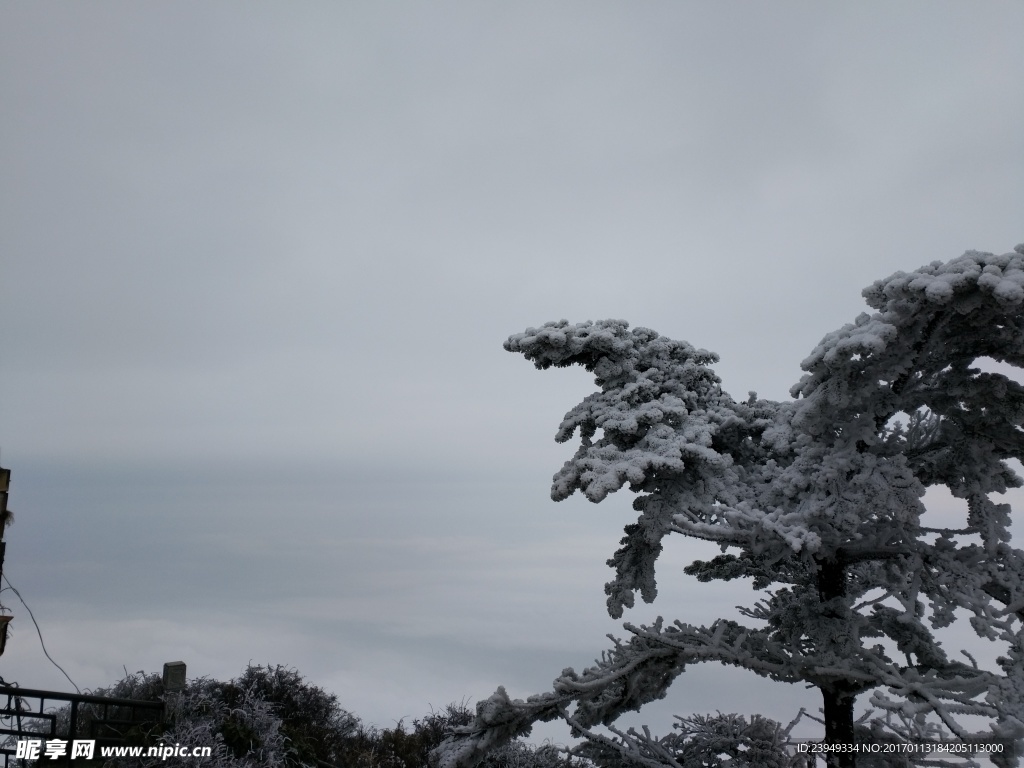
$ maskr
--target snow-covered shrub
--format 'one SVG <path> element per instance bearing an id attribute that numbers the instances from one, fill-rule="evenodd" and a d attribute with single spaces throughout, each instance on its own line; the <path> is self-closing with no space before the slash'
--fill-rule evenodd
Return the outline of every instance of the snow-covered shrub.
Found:
<path id="1" fill-rule="evenodd" d="M 203 765 L 207 768 L 287 768 L 328 764 L 343 758 L 349 741 L 360 729 L 359 719 L 340 707 L 335 696 L 305 682 L 297 671 L 280 666 L 268 667 L 249 666 L 241 676 L 228 682 L 199 678 L 189 681 L 183 692 L 165 694 L 159 675 L 132 674 L 110 688 L 93 691 L 97 695 L 148 700 L 164 700 L 167 704 L 165 722 L 158 728 L 151 728 L 128 742 L 144 746 L 165 745 L 191 747 L 213 747 L 213 758 L 119 758 L 110 764 L 124 768 L 149 768 L 156 765 L 181 766 Z"/>
<path id="2" fill-rule="evenodd" d="M 429 753 L 439 746 L 457 727 L 466 725 L 473 720 L 473 712 L 463 703 L 452 703 L 441 709 L 414 720 L 408 729 L 401 720 L 391 729 L 362 728 L 348 740 L 348 751 L 338 765 L 347 768 L 429 768 Z M 557 748 L 549 746 L 536 747 L 519 741 L 511 741 L 487 755 L 482 764 L 483 768 L 593 768 L 589 761 L 579 758 L 567 758 Z"/>
<path id="3" fill-rule="evenodd" d="M 143 681 L 143 685 L 121 683 L 112 689 L 97 691 L 97 695 L 120 696 L 132 687 L 158 691 L 166 703 L 165 721 L 160 729 L 138 744 L 145 747 L 161 745 L 212 748 L 212 757 L 174 757 L 166 759 L 160 757 L 116 758 L 109 763 L 117 768 L 152 768 L 159 765 L 186 768 L 202 765 L 206 768 L 265 768 L 287 766 L 290 755 L 287 740 L 282 731 L 282 720 L 275 712 L 274 704 L 263 699 L 252 688 L 240 689 L 231 684 L 205 678 L 191 680 L 184 691 L 163 694 L 159 676 L 139 673 L 134 682 Z"/>

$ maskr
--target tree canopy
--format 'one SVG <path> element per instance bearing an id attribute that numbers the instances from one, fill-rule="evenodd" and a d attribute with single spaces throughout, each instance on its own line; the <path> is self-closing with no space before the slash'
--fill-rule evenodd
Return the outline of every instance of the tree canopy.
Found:
<path id="1" fill-rule="evenodd" d="M 764 598 L 740 610 L 747 623 L 724 618 L 704 627 L 659 618 L 652 626 L 624 625 L 630 639 L 617 641 L 590 669 L 565 669 L 548 693 L 512 701 L 503 688 L 477 705 L 476 717 L 432 753 L 439 768 L 472 766 L 490 749 L 527 732 L 534 722 L 563 718 L 576 733 L 602 739 L 592 729 L 662 696 L 689 664 L 717 660 L 780 682 L 810 684 L 821 691 L 827 741 L 855 742 L 854 702 L 869 694 L 873 737 L 901 740 L 946 738 L 1021 743 L 1024 733 L 1024 552 L 1010 545 L 1010 506 L 993 497 L 1023 484 L 1008 461 L 1024 458 L 1024 387 L 990 363 L 1024 367 L 1024 245 L 1005 255 L 976 252 L 877 281 L 862 292 L 872 312 L 827 335 L 801 364 L 805 373 L 784 401 L 731 398 L 710 367 L 717 355 L 620 320 L 578 323 L 552 322 L 509 337 L 504 346 L 543 369 L 579 365 L 594 374 L 597 389 L 566 414 L 555 436 L 560 443 L 580 435 L 577 452 L 553 477 L 552 498 L 559 501 L 579 492 L 595 503 L 628 485 L 638 514 L 609 562 L 615 575 L 605 586 L 609 614 L 619 619 L 638 593 L 646 603 L 657 598 L 656 565 L 666 535 L 681 534 L 720 544 L 722 555 L 686 567 L 700 582 L 749 578 Z M 957 610 L 966 612 L 977 637 L 999 644 L 998 667 L 986 668 L 966 653 L 948 654 L 935 632 L 956 622 Z M 963 502 L 964 518 L 954 527 L 929 526 L 923 496 L 938 485 Z M 658 755 L 651 738 L 614 729 L 616 748 L 647 765 L 679 765 Z M 855 754 L 831 754 L 829 765 L 853 766 Z M 1013 765 L 1004 754 L 996 764 Z"/>

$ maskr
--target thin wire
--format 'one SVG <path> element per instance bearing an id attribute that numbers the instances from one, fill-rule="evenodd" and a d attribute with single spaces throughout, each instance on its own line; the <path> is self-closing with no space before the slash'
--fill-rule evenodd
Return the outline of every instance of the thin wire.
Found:
<path id="1" fill-rule="evenodd" d="M 3 574 L 3 580 L 7 582 L 8 587 L 13 591 L 24 606 L 29 614 L 37 631 L 44 654 L 64 675 L 75 688 L 80 695 L 81 691 L 63 668 L 53 660 L 46 649 L 41 630 L 31 610 L 19 592 L 9 580 L 6 574 Z"/>

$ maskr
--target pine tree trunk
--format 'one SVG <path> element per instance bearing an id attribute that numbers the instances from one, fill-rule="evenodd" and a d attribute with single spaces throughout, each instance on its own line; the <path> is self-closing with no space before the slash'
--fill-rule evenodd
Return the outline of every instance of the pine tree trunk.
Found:
<path id="1" fill-rule="evenodd" d="M 825 731 L 825 742 L 833 744 L 845 744 L 849 745 L 854 743 L 854 708 L 855 694 L 841 691 L 822 689 L 824 709 Z M 826 765 L 830 768 L 856 768 L 856 752 L 829 752 L 826 756 Z"/>
<path id="2" fill-rule="evenodd" d="M 841 681 L 833 685 L 820 688 L 823 697 L 825 728 L 825 743 L 852 745 L 854 741 L 854 703 L 858 689 L 853 685 L 845 686 Z M 845 597 L 847 576 L 845 565 L 837 560 L 824 560 L 818 562 L 817 586 L 820 600 L 824 603 L 837 598 Z M 830 768 L 856 768 L 856 752 L 828 752 L 826 756 L 826 765 Z"/>

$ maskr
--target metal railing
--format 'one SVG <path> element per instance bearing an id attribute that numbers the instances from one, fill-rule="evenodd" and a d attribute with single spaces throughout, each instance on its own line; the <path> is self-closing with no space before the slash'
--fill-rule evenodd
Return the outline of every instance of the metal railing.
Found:
<path id="1" fill-rule="evenodd" d="M 142 739 L 163 720 L 165 705 L 163 701 L 147 701 L 29 689 L 10 686 L 0 686 L 0 732 L 0 753 L 3 757 L 3 768 L 11 768 L 16 765 L 16 742 L 23 739 L 90 739 L 95 741 L 97 747 L 126 745 L 126 739 Z"/>

